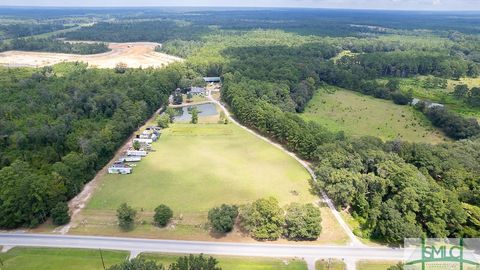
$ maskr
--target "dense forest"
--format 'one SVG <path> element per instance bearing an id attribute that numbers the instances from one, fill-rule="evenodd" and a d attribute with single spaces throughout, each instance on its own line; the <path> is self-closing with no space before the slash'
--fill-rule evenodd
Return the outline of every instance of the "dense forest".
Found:
<path id="1" fill-rule="evenodd" d="M 64 34 L 69 39 L 108 41 L 145 41 L 166 42 L 156 50 L 188 58 L 184 64 L 171 66 L 163 70 L 129 70 L 123 74 L 76 65 L 64 76 L 57 76 L 54 70 L 2 70 L 0 99 L 5 100 L 0 106 L 0 129 L 3 140 L 0 146 L 0 178 L 5 189 L 0 190 L 0 214 L 8 218 L 1 220 L 0 227 L 34 226 L 46 219 L 55 203 L 71 198 L 111 156 L 116 147 L 143 121 L 164 102 L 167 96 L 180 82 L 203 76 L 221 76 L 223 80 L 222 99 L 241 123 L 284 145 L 312 164 L 319 180 L 313 187 L 326 191 L 339 209 L 348 211 L 360 224 L 357 235 L 393 244 L 401 243 L 404 237 L 480 237 L 480 127 L 477 120 L 457 114 L 445 107 L 430 107 L 427 100 L 417 103 L 416 108 L 427 116 L 433 125 L 441 129 L 452 140 L 438 145 L 405 142 L 398 140 L 385 142 L 373 137 L 350 137 L 299 117 L 317 89 L 324 84 L 334 85 L 407 106 L 415 96 L 400 89 L 398 80 L 427 75 L 441 82 L 479 76 L 478 19 L 436 13 L 308 10 L 194 11 L 161 13 L 157 10 L 140 11 L 130 14 L 122 12 L 117 21 L 100 23 Z M 457 89 L 450 95 L 476 110 L 478 89 Z"/>
<path id="2" fill-rule="evenodd" d="M 62 53 L 81 54 L 93 54 L 105 52 L 109 51 L 107 44 L 103 43 L 85 43 L 77 42 L 79 43 L 66 42 L 50 38 L 17 38 L 19 39 L 14 39 L 7 42 L 0 42 L 0 52 L 4 51 L 13 50 L 33 51 L 54 52 Z"/>
<path id="3" fill-rule="evenodd" d="M 197 25 L 193 25 L 189 22 L 184 21 L 162 20 L 150 20 L 132 23 L 130 22 L 101 22 L 89 27 L 84 27 L 76 31 L 63 34 L 67 39 L 76 40 L 90 40 L 116 42 L 147 41 L 162 42 L 167 40 L 176 39 L 189 40 L 198 39 L 201 35 L 210 31 L 206 26 Z"/>
<path id="4" fill-rule="evenodd" d="M 82 64 L 71 64 L 61 67 L 61 76 L 56 75 L 56 69 L 46 68 L 28 71 L 17 69 L 0 69 L 0 80 L 2 87 L 0 94 L 0 129 L 1 133 L 0 152 L 0 177 L 1 181 L 0 198 L 0 228 L 15 228 L 20 226 L 33 227 L 45 221 L 57 203 L 70 199 L 80 191 L 85 183 L 92 179 L 96 171 L 106 164 L 123 141 L 158 108 L 167 102 L 170 91 L 175 88 L 180 76 L 174 67 L 160 70 L 128 70 L 124 73 L 116 73 L 111 70 L 88 69 Z"/>
<path id="5" fill-rule="evenodd" d="M 35 35 L 61 30 L 67 28 L 67 27 L 62 24 L 58 23 L 14 23 L 12 24 L 0 24 L 0 40 L 7 39 L 30 36 Z"/>

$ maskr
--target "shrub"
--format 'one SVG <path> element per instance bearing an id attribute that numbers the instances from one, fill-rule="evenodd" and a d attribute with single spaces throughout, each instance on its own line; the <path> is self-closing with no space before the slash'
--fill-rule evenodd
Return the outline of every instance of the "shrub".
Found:
<path id="1" fill-rule="evenodd" d="M 320 224 L 322 220 L 321 215 L 319 208 L 310 203 L 310 204 L 301 205 L 297 203 L 292 203 L 287 207 L 285 220 L 286 224 L 286 234 L 287 238 L 297 240 L 314 240 L 318 238 L 321 232 L 322 228 Z"/>
<path id="2" fill-rule="evenodd" d="M 178 258 L 176 262 L 172 263 L 169 267 L 169 270 L 189 270 L 193 269 L 198 270 L 221 270 L 221 268 L 217 267 L 218 262 L 215 258 L 211 257 L 204 257 L 203 254 L 198 255 L 198 256 L 190 254 L 189 256 L 186 256 Z"/>
<path id="3" fill-rule="evenodd" d="M 122 230 L 127 231 L 131 230 L 133 229 L 136 215 L 136 211 L 125 203 L 122 203 L 117 210 L 117 217 L 119 222 L 119 226 Z"/>
<path id="4" fill-rule="evenodd" d="M 71 221 L 70 220 L 68 204 L 65 202 L 60 202 L 52 209 L 52 213 L 51 213 L 53 221 L 54 224 L 59 226 L 62 225 L 66 224 Z"/>
<path id="5" fill-rule="evenodd" d="M 208 218 L 214 230 L 218 232 L 225 233 L 229 232 L 232 230 L 235 223 L 235 220 L 238 215 L 238 208 L 234 205 L 229 205 L 223 204 L 219 207 L 216 207 L 209 210 L 208 214 Z"/>
<path id="6" fill-rule="evenodd" d="M 157 119 L 157 125 L 162 128 L 168 128 L 170 121 L 170 119 L 168 115 L 164 114 L 160 116 Z"/>
<path id="7" fill-rule="evenodd" d="M 135 258 L 131 260 L 127 260 L 119 264 L 110 266 L 107 270 L 165 270 L 164 266 L 162 264 L 158 264 L 154 261 L 152 260 L 148 260 L 148 261 L 142 258 Z"/>
<path id="8" fill-rule="evenodd" d="M 158 226 L 163 227 L 167 225 L 170 220 L 173 216 L 173 211 L 167 206 L 163 204 L 160 204 L 155 210 L 154 220 L 155 222 Z"/>

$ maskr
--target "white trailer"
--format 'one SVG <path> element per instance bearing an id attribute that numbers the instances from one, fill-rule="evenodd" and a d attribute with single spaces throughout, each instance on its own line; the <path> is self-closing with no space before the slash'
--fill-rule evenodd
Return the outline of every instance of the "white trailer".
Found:
<path id="1" fill-rule="evenodd" d="M 127 150 L 127 156 L 138 156 L 143 157 L 147 155 L 147 151 L 143 150 L 138 150 L 130 149 L 132 150 Z"/>
<path id="2" fill-rule="evenodd" d="M 141 161 L 142 157 L 140 156 L 133 155 L 129 156 L 128 155 L 120 157 L 118 161 L 121 162 L 136 162 Z"/>
<path id="3" fill-rule="evenodd" d="M 118 163 L 115 163 L 111 166 L 108 169 L 108 173 L 111 174 L 131 174 L 132 172 L 132 168 L 126 164 L 117 162 Z"/>
<path id="4" fill-rule="evenodd" d="M 133 142 L 137 142 L 136 141 L 142 144 L 150 144 L 154 141 L 150 138 L 135 138 L 134 137 Z"/>

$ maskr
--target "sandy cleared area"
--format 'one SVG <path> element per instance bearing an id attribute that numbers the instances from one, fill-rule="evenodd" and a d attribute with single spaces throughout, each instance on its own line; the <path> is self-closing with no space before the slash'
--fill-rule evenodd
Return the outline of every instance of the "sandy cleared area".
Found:
<path id="1" fill-rule="evenodd" d="M 158 52 L 154 50 L 158 43 L 144 42 L 135 42 L 133 43 L 109 43 L 109 47 L 111 51 L 99 54 L 85 55 L 59 53 L 41 52 L 13 51 L 8 51 L 0 53 L 0 65 L 11 67 L 38 67 L 47 66 L 63 62 L 87 62 L 89 66 L 101 68 L 113 68 L 120 62 L 127 64 L 128 67 L 134 68 L 143 67 L 162 67 L 177 61 L 184 61 L 181 58 Z"/>

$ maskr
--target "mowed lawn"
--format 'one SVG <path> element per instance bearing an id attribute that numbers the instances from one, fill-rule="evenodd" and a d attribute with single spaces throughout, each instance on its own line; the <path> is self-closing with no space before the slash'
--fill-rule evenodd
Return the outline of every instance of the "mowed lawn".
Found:
<path id="1" fill-rule="evenodd" d="M 439 130 L 435 129 L 423 115 L 409 106 L 396 105 L 392 101 L 379 99 L 336 87 L 328 86 L 317 90 L 313 98 L 307 106 L 305 112 L 301 114 L 302 118 L 319 123 L 334 131 L 343 131 L 347 134 L 353 136 L 363 136 L 368 135 L 378 137 L 384 140 L 388 140 L 399 139 L 416 142 L 421 142 L 438 143 L 444 141 L 444 136 Z"/>
<path id="2" fill-rule="evenodd" d="M 277 198 L 282 206 L 292 202 L 311 203 L 320 199 L 310 191 L 310 175 L 298 162 L 280 150 L 233 124 L 197 124 L 177 123 L 164 130 L 159 140 L 152 145 L 155 150 L 138 163 L 131 175 L 105 175 L 86 207 L 74 221 L 75 225 L 70 232 L 82 234 L 139 236 L 159 238 L 213 240 L 206 224 L 208 210 L 223 203 L 240 205 L 262 198 L 270 196 Z M 136 228 L 132 232 L 124 233 L 119 230 L 116 223 L 115 210 L 123 201 L 137 209 L 140 217 Z M 347 238 L 326 207 L 322 207 L 324 232 L 320 241 L 327 242 L 343 243 Z M 153 210 L 160 204 L 166 204 L 174 210 L 174 221 L 166 228 L 162 229 L 152 226 Z M 230 241 L 241 241 L 247 239 L 243 232 L 237 231 L 219 239 Z"/>
<path id="3" fill-rule="evenodd" d="M 5 270 L 103 270 L 103 268 L 100 254 L 98 250 L 72 249 L 38 248 L 23 248 L 17 247 L 10 250 L 6 253 L 0 253 L 0 257 L 3 262 L 3 266 L 0 264 L 0 269 Z M 107 268 L 114 264 L 120 263 L 129 257 L 127 252 L 113 251 L 107 251 L 103 250 L 102 253 L 105 264 Z"/>
<path id="4" fill-rule="evenodd" d="M 307 270 L 307 266 L 304 260 L 296 259 L 280 259 L 270 258 L 248 257 L 240 257 L 218 256 L 214 256 L 218 262 L 218 266 L 222 268 L 222 270 Z M 169 254 L 164 254 L 146 253 L 139 256 L 148 260 L 154 260 L 162 264 L 167 267 L 172 263 L 176 261 L 179 255 Z"/>
<path id="5" fill-rule="evenodd" d="M 359 261 L 357 264 L 357 270 L 389 270 L 387 269 L 399 263 L 396 261 Z"/>

